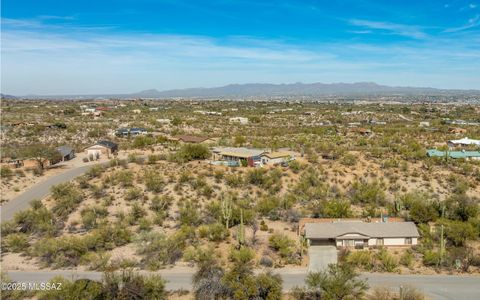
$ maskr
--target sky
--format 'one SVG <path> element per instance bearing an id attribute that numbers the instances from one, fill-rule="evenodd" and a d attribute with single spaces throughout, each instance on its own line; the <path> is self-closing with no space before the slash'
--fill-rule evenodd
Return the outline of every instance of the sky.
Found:
<path id="1" fill-rule="evenodd" d="M 316 1 L 212 0 L 208 1 L 166 0 L 71 0 L 1 0 L 1 93 L 16 95 L 52 95 L 75 94 L 130 93 L 148 89 L 163 90 L 194 87 L 212 87 L 235 83 L 354 82 L 372 82 L 395 86 L 410 86 L 461 89 L 480 89 L 480 0 L 443 0 L 422 1 L 399 0 L 379 1 L 368 0 Z"/>

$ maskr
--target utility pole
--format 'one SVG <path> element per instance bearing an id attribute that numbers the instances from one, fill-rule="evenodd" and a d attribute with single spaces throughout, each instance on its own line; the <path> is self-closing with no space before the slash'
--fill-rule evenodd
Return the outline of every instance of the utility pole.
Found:
<path id="1" fill-rule="evenodd" d="M 441 227 L 440 248 L 440 265 L 444 264 L 443 263 L 444 251 L 445 246 L 444 239 L 444 226 L 442 223 Z M 442 208 L 442 220 L 444 217 L 445 209 L 445 205 L 443 205 Z"/>

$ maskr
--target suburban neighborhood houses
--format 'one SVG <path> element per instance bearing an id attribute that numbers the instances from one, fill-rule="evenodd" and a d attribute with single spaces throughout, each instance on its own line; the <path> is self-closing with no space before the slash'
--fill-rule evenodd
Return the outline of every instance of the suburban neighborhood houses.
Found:
<path id="1" fill-rule="evenodd" d="M 451 124 L 444 124 L 441 116 L 445 114 L 478 114 L 459 106 L 446 107 L 432 104 L 341 104 L 305 102 L 166 101 L 159 103 L 143 100 L 127 100 L 84 104 L 103 113 L 102 117 L 95 120 L 83 115 L 84 111 L 66 101 L 64 111 L 73 111 L 45 122 L 41 118 L 59 109 L 47 101 L 38 103 L 38 110 L 29 110 L 31 102 L 14 102 L 6 109 L 2 133 L 8 142 L 2 155 L 2 215 L 5 240 L 2 246 L 2 268 L 9 270 L 53 269 L 92 272 L 122 270 L 124 266 L 143 272 L 163 270 L 196 270 L 201 255 L 213 257 L 228 270 L 236 263 L 231 258 L 236 255 L 248 255 L 252 270 L 265 269 L 292 274 L 324 272 L 332 266 L 348 266 L 360 273 L 417 275 L 478 274 L 480 267 L 476 261 L 480 254 L 478 219 L 479 172 L 480 147 L 477 139 L 480 127 L 470 126 L 467 137 L 451 130 Z M 39 201 L 24 196 L 26 191 L 38 189 L 51 191 Z M 18 112 L 23 107 L 33 125 L 19 125 Z M 71 180 L 61 181 L 61 174 L 76 174 Z M 16 209 L 19 200 L 26 201 L 23 209 Z M 90 239 L 98 241 L 98 247 L 89 245 Z M 38 136 L 34 142 L 24 136 Z"/>

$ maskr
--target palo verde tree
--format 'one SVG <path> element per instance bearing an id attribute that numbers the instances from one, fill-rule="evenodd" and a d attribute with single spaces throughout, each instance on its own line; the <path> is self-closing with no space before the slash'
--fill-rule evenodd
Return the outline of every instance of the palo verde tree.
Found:
<path id="1" fill-rule="evenodd" d="M 40 169 L 43 170 L 46 164 L 49 160 L 50 163 L 55 162 L 61 160 L 61 156 L 59 152 L 55 149 L 53 147 L 47 146 L 40 144 L 33 144 L 35 145 L 30 145 L 26 147 L 21 151 L 22 157 L 26 158 L 33 159 L 37 162 Z"/>

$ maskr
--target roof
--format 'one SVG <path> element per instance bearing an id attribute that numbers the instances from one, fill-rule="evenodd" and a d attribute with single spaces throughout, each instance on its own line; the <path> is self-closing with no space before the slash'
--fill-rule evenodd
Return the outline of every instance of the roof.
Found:
<path id="1" fill-rule="evenodd" d="M 66 156 L 70 154 L 70 153 L 75 150 L 72 147 L 66 145 L 60 146 L 55 149 L 63 156 Z"/>
<path id="2" fill-rule="evenodd" d="M 202 137 L 187 135 L 179 135 L 172 138 L 179 140 L 180 140 L 184 142 L 191 143 L 200 143 L 209 139 L 208 137 Z"/>
<path id="3" fill-rule="evenodd" d="M 119 147 L 117 146 L 119 145 L 111 141 L 105 140 L 101 140 L 97 142 L 96 145 L 100 145 L 111 149 Z"/>
<path id="4" fill-rule="evenodd" d="M 244 158 L 254 157 L 255 156 L 259 156 L 267 152 L 261 149 L 253 149 L 241 147 L 217 147 L 213 149 L 213 152 L 219 153 L 220 155 L 225 156 Z"/>
<path id="5" fill-rule="evenodd" d="M 468 139 L 470 138 L 466 137 L 458 140 L 451 140 L 447 142 L 453 144 L 468 145 L 476 145 L 480 146 L 480 140 Z"/>
<path id="6" fill-rule="evenodd" d="M 305 237 L 309 239 L 322 239 L 337 238 L 347 234 L 357 234 L 373 238 L 384 238 L 407 237 L 420 237 L 416 225 L 412 222 L 383 222 L 371 223 L 355 221 L 345 221 L 343 222 L 319 223 L 309 223 L 305 224 Z"/>
<path id="7" fill-rule="evenodd" d="M 447 153 L 449 157 L 454 158 L 463 158 L 476 157 L 480 157 L 480 151 L 467 151 L 461 150 L 463 151 L 448 151 Z M 434 149 L 429 149 L 431 150 L 427 150 L 427 155 L 430 157 L 443 157 L 447 156 L 445 151 L 441 151 Z"/>
<path id="8" fill-rule="evenodd" d="M 276 152 L 264 153 L 263 156 L 265 156 L 271 159 L 278 158 L 288 157 L 292 155 L 291 154 L 287 152 L 281 151 Z"/>

